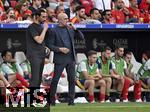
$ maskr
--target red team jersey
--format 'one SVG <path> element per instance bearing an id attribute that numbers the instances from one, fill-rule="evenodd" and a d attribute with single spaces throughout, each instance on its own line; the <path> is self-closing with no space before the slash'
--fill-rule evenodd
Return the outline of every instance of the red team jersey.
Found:
<path id="1" fill-rule="evenodd" d="M 147 0 L 142 0 L 139 6 L 139 9 L 150 11 L 150 4 L 147 3 Z"/>
<path id="2" fill-rule="evenodd" d="M 129 18 L 144 18 L 144 16 L 140 11 L 137 7 L 137 9 L 134 9 L 130 7 L 128 9 L 130 13 Z"/>
<path id="3" fill-rule="evenodd" d="M 143 11 L 141 12 L 143 12 L 145 16 L 144 21 L 144 23 L 150 23 L 150 4 L 147 3 L 147 0 L 142 0 L 139 6 L 139 9 Z"/>
<path id="4" fill-rule="evenodd" d="M 112 10 L 112 16 L 115 20 L 117 24 L 121 24 L 125 23 L 125 16 L 123 12 L 118 10 Z"/>

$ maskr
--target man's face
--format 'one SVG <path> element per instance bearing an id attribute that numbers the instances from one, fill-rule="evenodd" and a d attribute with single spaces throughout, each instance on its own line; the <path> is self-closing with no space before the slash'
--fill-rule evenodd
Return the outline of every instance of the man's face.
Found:
<path id="1" fill-rule="evenodd" d="M 117 53 L 117 54 L 119 57 L 123 57 L 124 52 L 124 48 L 118 48 Z"/>
<path id="2" fill-rule="evenodd" d="M 103 17 L 107 20 L 110 20 L 112 17 L 111 11 L 107 11 L 105 16 Z"/>
<path id="3" fill-rule="evenodd" d="M 130 2 L 131 6 L 135 8 L 138 8 L 138 5 L 137 0 L 133 0 L 131 1 Z"/>
<path id="4" fill-rule="evenodd" d="M 94 64 L 95 63 L 96 63 L 97 58 L 97 54 L 92 54 L 94 55 L 89 56 L 89 58 L 88 58 L 90 63 Z"/>
<path id="5" fill-rule="evenodd" d="M 28 4 L 24 3 L 21 8 L 21 9 L 24 13 L 28 8 Z"/>
<path id="6" fill-rule="evenodd" d="M 81 18 L 85 18 L 85 9 L 82 9 L 78 11 L 78 16 Z"/>
<path id="7" fill-rule="evenodd" d="M 132 56 L 133 55 L 127 54 L 126 53 L 125 60 L 128 64 L 129 63 L 131 62 Z"/>
<path id="8" fill-rule="evenodd" d="M 60 21 L 62 25 L 63 24 L 65 27 L 67 24 L 68 20 L 69 20 L 67 15 L 65 15 L 67 14 L 63 15 Z"/>
<path id="9" fill-rule="evenodd" d="M 38 7 L 42 6 L 41 5 L 41 0 L 35 0 L 35 5 Z"/>
<path id="10" fill-rule="evenodd" d="M 42 12 L 40 16 L 39 22 L 42 23 L 46 21 L 47 19 L 47 13 L 46 12 Z"/>
<path id="11" fill-rule="evenodd" d="M 55 13 L 53 9 L 48 9 L 47 12 L 48 16 L 51 17 L 55 17 Z"/>
<path id="12" fill-rule="evenodd" d="M 115 4 L 117 9 L 122 9 L 124 6 L 124 2 L 122 0 L 118 0 Z"/>
<path id="13" fill-rule="evenodd" d="M 61 13 L 65 13 L 65 10 L 63 6 L 59 6 L 59 10 L 58 8 L 57 14 Z"/>
<path id="14" fill-rule="evenodd" d="M 92 19 L 93 19 L 97 20 L 101 18 L 101 16 L 98 10 L 94 10 L 94 12 L 95 13 L 91 14 Z"/>
<path id="15" fill-rule="evenodd" d="M 111 55 L 111 50 L 106 50 L 104 53 L 104 55 L 106 59 L 110 59 Z"/>
<path id="16" fill-rule="evenodd" d="M 5 56 L 2 58 L 7 62 L 11 62 L 12 58 L 12 53 L 11 52 L 7 52 Z"/>

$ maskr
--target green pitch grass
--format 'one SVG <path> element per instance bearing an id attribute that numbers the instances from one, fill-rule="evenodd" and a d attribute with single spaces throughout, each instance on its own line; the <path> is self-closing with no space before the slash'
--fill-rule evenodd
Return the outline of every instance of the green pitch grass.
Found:
<path id="1" fill-rule="evenodd" d="M 150 103 L 101 103 L 85 104 L 77 104 L 74 106 L 69 106 L 65 103 L 61 103 L 63 104 L 56 104 L 56 106 L 50 107 L 50 112 L 150 112 Z"/>

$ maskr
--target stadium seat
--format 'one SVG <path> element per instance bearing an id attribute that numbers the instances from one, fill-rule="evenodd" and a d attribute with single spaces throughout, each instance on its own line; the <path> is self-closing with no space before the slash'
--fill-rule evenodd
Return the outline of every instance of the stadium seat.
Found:
<path id="1" fill-rule="evenodd" d="M 133 67 L 131 71 L 134 73 L 137 73 L 142 64 L 136 61 L 135 57 L 134 56 L 132 52 L 132 57 L 131 62 L 133 65 Z"/>
<path id="2" fill-rule="evenodd" d="M 77 53 L 77 63 L 79 63 L 83 60 L 87 59 L 86 55 L 83 53 Z"/>
<path id="3" fill-rule="evenodd" d="M 26 56 L 25 56 L 24 52 L 16 52 L 15 54 L 15 58 L 16 60 L 19 64 L 26 60 Z"/>

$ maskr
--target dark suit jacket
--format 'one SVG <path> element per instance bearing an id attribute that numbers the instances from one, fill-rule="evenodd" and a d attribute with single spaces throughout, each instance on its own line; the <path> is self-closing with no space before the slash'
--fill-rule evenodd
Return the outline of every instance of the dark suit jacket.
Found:
<path id="1" fill-rule="evenodd" d="M 59 26 L 55 27 L 57 28 L 49 29 L 49 33 L 50 35 L 49 37 L 45 39 L 46 46 L 50 48 L 50 50 L 54 51 L 54 63 L 60 64 L 64 63 L 68 61 L 66 57 L 66 54 L 60 52 L 59 49 L 61 47 L 65 47 L 64 45 L 64 41 L 60 32 L 60 29 L 57 27 Z M 73 52 L 72 50 L 74 61 L 76 61 L 76 56 L 75 52 L 74 39 L 75 37 L 79 38 L 84 39 L 84 36 L 82 32 L 78 30 L 76 30 L 68 29 L 68 33 L 71 41 L 72 48 Z"/>

